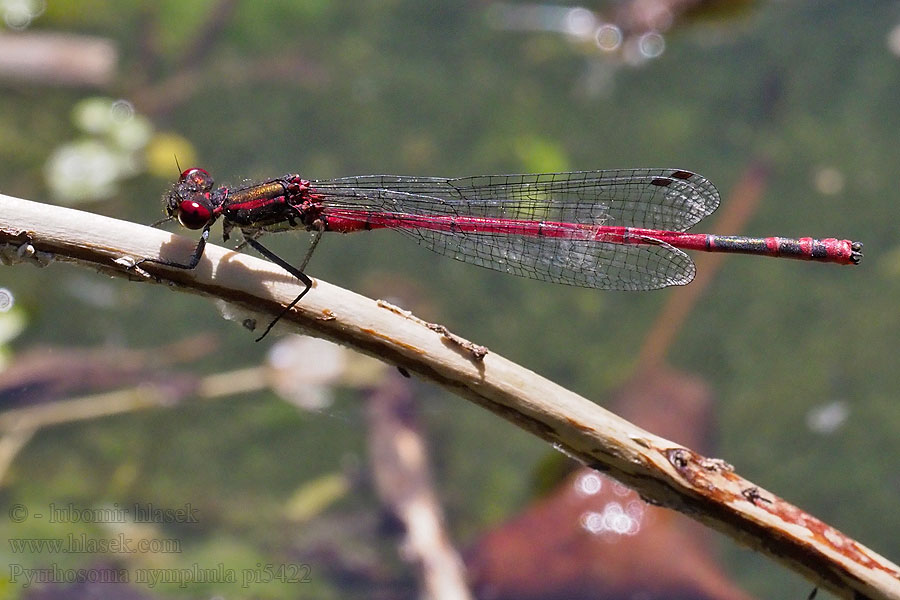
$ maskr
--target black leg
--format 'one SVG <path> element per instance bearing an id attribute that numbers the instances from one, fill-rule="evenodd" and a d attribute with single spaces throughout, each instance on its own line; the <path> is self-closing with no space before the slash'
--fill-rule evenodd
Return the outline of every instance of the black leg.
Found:
<path id="1" fill-rule="evenodd" d="M 242 242 L 232 249 L 236 252 L 240 252 L 247 244 L 246 237 Z"/>
<path id="2" fill-rule="evenodd" d="M 316 220 L 314 224 L 316 231 L 310 246 L 298 270 L 304 271 L 310 260 L 314 251 L 316 248 L 321 238 L 324 231 L 324 223 L 320 220 Z"/>
<path id="3" fill-rule="evenodd" d="M 305 289 L 288 305 L 286 306 L 266 328 L 262 335 L 256 339 L 257 342 L 261 341 L 270 331 L 277 322 L 294 307 L 311 288 L 312 284 L 312 280 L 299 269 L 288 263 L 251 237 L 247 237 L 244 241 L 269 260 L 281 267 L 294 276 L 305 285 Z M 304 263 L 304 266 L 308 261 L 308 255 Z"/>
<path id="4" fill-rule="evenodd" d="M 135 267 L 142 263 L 147 262 L 155 263 L 174 268 L 189 270 L 195 269 L 199 263 L 204 251 L 210 232 L 210 226 L 206 226 L 201 233 L 200 239 L 190 259 L 187 263 L 181 263 L 173 261 L 152 259 L 147 258 L 136 261 Z"/>

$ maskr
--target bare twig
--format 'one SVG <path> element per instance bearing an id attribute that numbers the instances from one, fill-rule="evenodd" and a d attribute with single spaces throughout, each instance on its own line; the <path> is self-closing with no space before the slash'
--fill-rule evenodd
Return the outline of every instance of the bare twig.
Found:
<path id="1" fill-rule="evenodd" d="M 177 385 L 150 384 L 69 399 L 49 402 L 0 412 L 0 433 L 36 429 L 60 424 L 92 419 L 141 410 L 171 406 L 189 394 L 200 399 L 217 399 L 240 393 L 268 388 L 268 370 L 262 367 L 242 369 L 194 379 L 185 379 Z"/>
<path id="2" fill-rule="evenodd" d="M 0 486 L 4 481 L 7 471 L 19 452 L 41 428 L 79 421 L 95 419 L 130 412 L 172 406 L 188 395 L 205 400 L 212 400 L 268 387 L 271 377 L 267 368 L 258 367 L 232 371 L 200 378 L 179 377 L 169 385 L 153 383 L 102 393 L 46 402 L 0 412 Z"/>
<path id="3" fill-rule="evenodd" d="M 13 79 L 56 86 L 62 85 L 103 87 L 109 84 L 115 75 L 118 58 L 118 53 L 113 41 L 103 38 L 41 32 L 8 34 L 0 35 L 0 79 Z"/>
<path id="4" fill-rule="evenodd" d="M 282 326 L 344 344 L 443 386 L 544 439 L 570 455 L 634 488 L 649 501 L 677 509 L 776 559 L 842 597 L 890 598 L 900 600 L 900 568 L 824 523 L 737 475 L 722 461 L 712 460 L 643 430 L 587 400 L 492 352 L 479 361 L 446 340 L 446 336 L 399 312 L 351 292 L 314 279 L 313 291 L 283 319 Z M 214 297 L 258 314 L 275 315 L 299 293 L 292 278 L 270 263 L 211 245 L 195 271 L 179 271 L 146 262 L 140 266 L 149 274 L 125 268 L 129 257 L 186 258 L 195 245 L 192 240 L 150 228 L 69 209 L 48 206 L 0 195 L 0 243 L 9 245 L 0 255 L 7 262 L 16 256 L 38 264 L 54 259 L 78 262 L 117 276 L 163 282 L 187 291 Z"/>
<path id="5" fill-rule="evenodd" d="M 408 382 L 395 372 L 369 393 L 367 405 L 367 418 L 369 434 L 370 461 L 375 487 L 379 497 L 397 521 L 403 524 L 404 535 L 401 550 L 404 559 L 415 565 L 420 576 L 422 589 L 421 597 L 433 600 L 469 600 L 472 596 L 467 587 L 463 563 L 446 530 L 442 508 L 435 493 L 429 467 L 428 452 L 416 418 L 415 402 Z"/>

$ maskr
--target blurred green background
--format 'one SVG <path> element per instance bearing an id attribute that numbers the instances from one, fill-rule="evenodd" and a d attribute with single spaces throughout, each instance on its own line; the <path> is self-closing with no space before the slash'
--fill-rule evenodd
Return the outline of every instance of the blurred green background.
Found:
<path id="1" fill-rule="evenodd" d="M 900 3 L 883 1 L 707 2 L 725 10 L 676 13 L 671 27 L 642 54 L 632 46 L 604 52 L 592 39 L 516 21 L 528 5 L 467 2 L 272 0 L 267 2 L 51 0 L 21 33 L 8 26 L 0 37 L 53 33 L 99 37 L 117 56 L 108 79 L 71 84 L 10 74 L 0 81 L 0 192 L 41 202 L 78 204 L 78 208 L 147 224 L 161 217 L 161 197 L 182 166 L 202 165 L 222 184 L 298 172 L 311 179 L 373 173 L 447 176 L 628 167 L 679 167 L 702 173 L 718 185 L 724 199 L 749 164 L 760 160 L 771 167 L 762 203 L 744 232 L 749 234 L 848 238 L 865 242 L 863 263 L 854 268 L 744 257 L 729 258 L 692 313 L 668 354 L 671 364 L 707 379 L 717 396 L 717 455 L 734 464 L 739 473 L 804 508 L 887 557 L 900 558 L 900 410 L 897 406 L 900 270 L 896 204 L 900 153 Z M 376 501 L 364 485 L 294 531 L 283 523 L 282 508 L 298 490 L 326 475 L 365 467 L 365 442 L 359 394 L 342 387 L 327 410 L 300 411 L 268 392 L 54 427 L 40 431 L 15 458 L 0 487 L 2 505 L 74 502 L 81 506 L 142 502 L 200 507 L 201 524 L 168 532 L 186 542 L 183 562 L 253 564 L 307 546 L 329 522 L 355 553 L 396 564 L 396 580 L 413 585 L 390 540 L 372 546 L 349 515 L 372 515 Z M 325 236 L 308 270 L 311 275 L 377 297 L 395 297 L 398 303 L 601 404 L 631 376 L 647 331 L 671 291 L 643 293 L 599 292 L 518 279 L 441 258 L 388 231 L 354 236 Z M 15 309 L 3 315 L 7 364 L 35 348 L 51 363 L 78 348 L 153 348 L 204 332 L 218 335 L 214 351 L 181 368 L 203 374 L 259 364 L 274 338 L 259 344 L 204 299 L 64 266 L 0 268 L 0 285 L 15 296 Z M 532 473 L 549 448 L 506 422 L 439 389 L 419 384 L 436 477 L 455 540 L 462 546 L 521 508 L 535 493 Z M 806 597 L 808 582 L 725 540 L 725 565 L 743 588 L 760 597 Z M 349 597 L 355 590 L 320 574 L 303 597 Z M 298 263 L 307 243 L 303 234 L 269 238 L 269 246 Z M 89 115 L 120 98 L 126 117 L 104 126 Z M 41 538 L 53 532 L 0 522 L 0 531 Z M 626 3 L 585 2 L 594 16 L 613 13 Z M 213 594 L 217 587 L 173 587 L 164 594 Z M 268 586 L 259 595 L 295 598 L 292 589 Z M 91 170 L 112 176 L 106 183 L 78 182 Z M 89 564 L 89 556 L 68 555 L 57 563 Z M 25 593 L 19 584 L 5 583 L 11 598 Z"/>

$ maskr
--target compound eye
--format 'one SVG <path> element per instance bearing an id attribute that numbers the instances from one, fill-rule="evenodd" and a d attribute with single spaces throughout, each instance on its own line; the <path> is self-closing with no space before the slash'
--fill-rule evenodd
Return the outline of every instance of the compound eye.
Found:
<path id="1" fill-rule="evenodd" d="M 181 225 L 189 229 L 200 229 L 207 225 L 212 218 L 212 213 L 210 209 L 195 200 L 184 200 L 179 204 L 177 212 L 177 217 Z"/>
<path id="2" fill-rule="evenodd" d="M 208 172 L 201 168 L 193 167 L 182 172 L 179 178 L 179 182 L 187 182 L 197 190 L 200 191 L 208 191 L 212 189 L 214 182 L 212 178 Z"/>

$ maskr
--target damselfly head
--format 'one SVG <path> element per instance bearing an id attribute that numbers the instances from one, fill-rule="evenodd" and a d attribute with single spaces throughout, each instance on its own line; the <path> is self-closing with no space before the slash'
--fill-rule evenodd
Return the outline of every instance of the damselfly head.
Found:
<path id="1" fill-rule="evenodd" d="M 213 178 L 206 170 L 196 167 L 184 170 L 179 177 L 179 184 L 185 184 L 189 185 L 196 191 L 202 192 L 211 190 L 214 184 Z"/>
<path id="2" fill-rule="evenodd" d="M 189 229 L 200 229 L 207 225 L 212 218 L 213 214 L 208 206 L 196 200 L 189 199 L 181 202 L 177 210 L 176 216 L 181 225 Z"/>
<path id="3" fill-rule="evenodd" d="M 177 218 L 181 225 L 190 229 L 200 229 L 207 225 L 213 218 L 211 195 L 214 182 L 208 172 L 203 169 L 194 167 L 182 172 L 177 183 L 173 187 L 166 197 L 166 212 L 171 217 Z"/>

